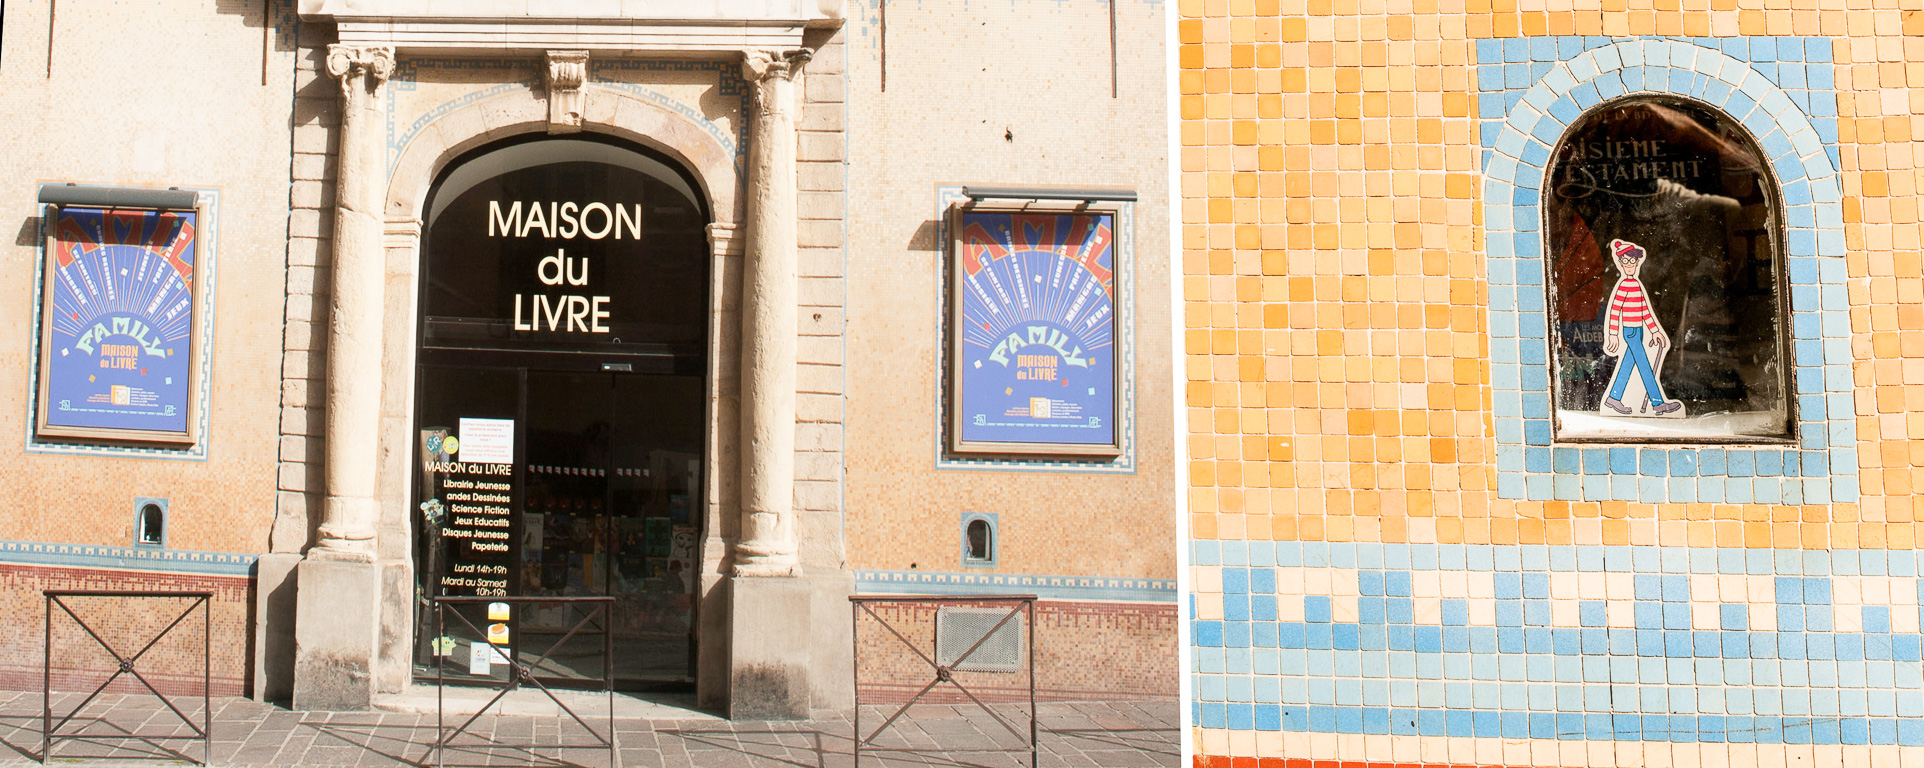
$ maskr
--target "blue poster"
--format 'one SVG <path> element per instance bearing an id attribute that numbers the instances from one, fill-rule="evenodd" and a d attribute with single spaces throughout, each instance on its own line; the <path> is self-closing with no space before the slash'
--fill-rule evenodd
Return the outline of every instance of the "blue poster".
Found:
<path id="1" fill-rule="evenodd" d="M 971 212 L 961 215 L 958 236 L 957 394 L 959 445 L 990 444 L 1100 448 L 1116 446 L 1116 340 L 1114 216 L 1108 213 L 1051 213 Z"/>
<path id="2" fill-rule="evenodd" d="M 194 312 L 195 213 L 188 211 L 139 211 L 61 208 L 52 217 L 45 299 L 48 303 L 42 432 L 59 433 L 64 430 L 120 430 L 187 435 Z"/>

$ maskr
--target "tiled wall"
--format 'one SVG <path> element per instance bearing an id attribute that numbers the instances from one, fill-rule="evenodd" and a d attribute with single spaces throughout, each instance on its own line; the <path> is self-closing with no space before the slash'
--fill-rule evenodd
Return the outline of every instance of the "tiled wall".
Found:
<path id="1" fill-rule="evenodd" d="M 967 572 L 1029 578 L 1077 577 L 1173 581 L 1176 571 L 1175 532 L 1170 333 L 1165 5 L 1158 0 L 1032 2 L 1004 0 L 965 4 L 911 0 L 883 2 L 860 0 L 848 4 L 848 151 L 847 357 L 863 363 L 847 371 L 847 561 L 861 570 Z M 1117 401 L 1132 410 L 1117 423 L 1124 435 L 1124 455 L 1113 459 L 1058 457 L 964 457 L 944 452 L 943 397 L 949 321 L 943 314 L 950 262 L 943 218 L 964 185 L 1122 189 L 1138 195 L 1119 217 L 1118 264 L 1133 268 L 1119 283 L 1118 311 L 1127 323 Z M 973 512 L 997 514 L 996 564 L 981 570 L 962 562 L 959 518 Z M 1156 599 L 1173 608 L 1173 591 Z"/>
<path id="2" fill-rule="evenodd" d="M 169 499 L 167 542 L 189 550 L 264 552 L 273 515 L 277 401 L 281 398 L 279 324 L 288 228 L 288 107 L 292 97 L 293 4 L 251 2 L 122 7 L 83 2 L 61 7 L 15 3 L 5 7 L 0 43 L 0 104 L 0 211 L 6 222 L 0 256 L 9 266 L 0 295 L 0 483 L 7 503 L 0 505 L 0 538 L 43 542 L 131 546 L 136 496 Z M 185 449 L 43 441 L 34 439 L 38 261 L 43 257 L 39 184 L 66 183 L 196 190 L 212 205 L 201 239 L 205 348 L 205 428 L 197 445 Z M 115 40 L 113 55 L 98 55 L 100 40 Z"/>
<path id="3" fill-rule="evenodd" d="M 1178 693 L 1178 674 L 1172 662 L 1176 655 L 1177 615 L 1174 604 L 1040 600 L 1034 605 L 1034 662 L 1036 695 L 1043 700 L 1174 698 Z M 934 659 L 936 605 L 926 603 L 870 603 L 871 614 L 858 611 L 856 641 L 862 702 L 904 702 L 921 692 L 935 677 L 934 669 L 901 639 L 913 639 L 920 651 Z M 1012 672 L 958 672 L 956 681 L 982 700 L 1027 701 L 1027 659 L 1023 668 Z M 964 694 L 944 684 L 928 691 L 921 701 L 967 702 Z M 1003 613 L 1019 609 L 1019 604 L 962 604 Z M 1022 629 L 1024 620 L 1019 613 L 1013 625 Z"/>
<path id="4" fill-rule="evenodd" d="M 1924 764 L 1915 501 L 1924 411 L 1924 236 L 1917 209 L 1915 62 L 1924 62 L 1924 23 L 1894 3 L 1728 2 L 1430 2 L 1426 0 L 1188 0 L 1178 5 L 1181 197 L 1190 572 L 1191 734 L 1200 765 L 1241 764 L 1638 766 Z M 1755 134 L 1782 186 L 1798 443 L 1792 446 L 1558 445 L 1549 433 L 1541 235 L 1535 201 L 1550 148 L 1584 108 L 1632 91 L 1682 95 L 1722 108 Z"/>
<path id="5" fill-rule="evenodd" d="M 222 553 L 182 553 L 166 562 L 139 562 L 144 554 L 113 547 L 89 548 L 89 554 L 48 552 L 54 545 L 0 542 L 0 602 L 0 608 L 16 620 L 0 625 L 0 643 L 11 650 L 0 662 L 0 690 L 38 690 L 43 686 L 42 669 L 46 632 L 51 628 L 55 650 L 50 664 L 55 691 L 91 691 L 107 681 L 119 667 L 100 643 L 108 643 L 122 656 L 132 656 L 158 637 L 159 641 L 134 666 L 150 683 L 169 696 L 200 692 L 205 662 L 213 696 L 239 696 L 247 692 L 253 589 L 248 573 L 253 556 Z M 202 591 L 214 593 L 206 617 L 197 608 L 175 629 L 162 636 L 162 630 L 193 605 L 189 598 L 136 599 L 97 597 L 64 598 L 68 611 L 47 605 L 42 590 L 125 590 Z M 145 693 L 139 683 L 123 675 L 108 690 L 119 693 Z M 211 663 L 203 657 L 203 635 L 210 641 Z M 98 637 L 92 637 L 73 619 L 77 615 Z"/>
<path id="6" fill-rule="evenodd" d="M 1158 0 L 993 0 L 972 3 L 858 0 L 848 3 L 847 321 L 847 413 L 847 559 L 860 594 L 1040 594 L 1038 645 L 1043 653 L 1042 696 L 1175 698 L 1178 670 L 1176 632 L 1174 481 L 1170 333 L 1165 4 Z M 1127 189 L 1138 197 L 1120 210 L 1117 243 L 1119 339 L 1120 457 L 961 456 L 946 452 L 944 393 L 951 336 L 944 310 L 950 263 L 946 216 L 966 185 Z M 994 564 L 965 561 L 961 520 L 976 512 L 995 515 Z M 928 680 L 911 677 L 896 682 L 919 689 Z"/>

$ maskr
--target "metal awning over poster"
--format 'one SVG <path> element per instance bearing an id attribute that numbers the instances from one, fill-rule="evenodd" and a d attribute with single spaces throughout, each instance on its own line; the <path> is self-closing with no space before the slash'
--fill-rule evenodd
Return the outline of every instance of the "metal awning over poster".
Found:
<path id="1" fill-rule="evenodd" d="M 190 190 L 84 185 L 66 184 L 43 184 L 39 190 L 38 201 L 43 204 L 123 209 L 190 210 L 196 208 L 197 192 Z"/>
<path id="2" fill-rule="evenodd" d="M 1068 201 L 1099 202 L 1135 202 L 1139 198 L 1135 190 L 1117 189 L 1061 187 L 975 186 L 965 186 L 962 193 L 972 201 L 995 200 Z"/>

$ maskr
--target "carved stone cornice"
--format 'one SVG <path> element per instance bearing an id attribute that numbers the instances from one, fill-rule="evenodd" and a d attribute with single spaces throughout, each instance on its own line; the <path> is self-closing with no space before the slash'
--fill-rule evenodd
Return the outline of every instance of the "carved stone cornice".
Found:
<path id="1" fill-rule="evenodd" d="M 451 2 L 447 0 L 298 0 L 298 11 L 305 20 L 332 22 L 340 43 L 393 46 L 405 53 L 436 51 L 538 53 L 555 49 L 584 49 L 646 55 L 722 55 L 755 48 L 786 49 L 801 45 L 806 29 L 841 27 L 847 14 L 846 0 L 629 0 L 589 3 L 542 0 L 491 0 L 487 2 Z"/>
<path id="2" fill-rule="evenodd" d="M 585 95 L 582 89 L 586 81 L 589 52 L 584 49 L 546 52 L 546 78 L 549 113 L 548 133 L 553 134 L 575 133 L 581 131 L 585 107 Z"/>
<path id="3" fill-rule="evenodd" d="M 534 0 L 514 0 L 510 2 L 450 3 L 439 0 L 298 0 L 297 9 L 302 17 L 337 21 L 370 18 L 441 22 L 483 21 L 496 22 L 525 20 L 604 21 L 686 24 L 702 22 L 748 24 L 782 20 L 820 23 L 838 23 L 846 16 L 845 0 L 764 0 L 750 4 L 725 0 L 630 0 L 620 3 L 563 3 Z"/>

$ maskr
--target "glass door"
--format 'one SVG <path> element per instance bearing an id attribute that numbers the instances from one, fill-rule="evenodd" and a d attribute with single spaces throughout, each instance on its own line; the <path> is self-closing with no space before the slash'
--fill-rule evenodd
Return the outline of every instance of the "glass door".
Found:
<path id="1" fill-rule="evenodd" d="M 615 610 L 616 676 L 635 683 L 688 682 L 693 680 L 693 632 L 700 518 L 702 389 L 700 378 L 638 374 L 528 371 L 527 504 L 523 516 L 524 595 L 611 595 L 618 599 Z M 537 615 L 523 633 L 532 640 L 567 631 L 560 611 L 551 615 Z M 572 661 L 573 668 L 599 673 L 599 656 Z"/>
<path id="2" fill-rule="evenodd" d="M 616 685 L 623 688 L 684 687 L 693 682 L 695 614 L 701 528 L 703 385 L 697 375 L 423 365 L 420 410 L 424 460 L 418 495 L 423 595 L 616 596 L 612 626 L 577 633 L 537 670 L 549 685 L 602 679 L 602 631 L 614 633 Z M 477 479 L 473 462 L 435 461 L 461 458 L 477 418 L 512 424 L 514 452 L 510 469 L 492 469 L 508 491 L 502 516 L 477 516 L 470 485 Z M 559 640 L 581 616 L 579 610 L 557 605 L 522 607 L 503 622 L 512 643 L 502 643 L 527 661 Z M 503 670 L 473 663 L 473 654 L 485 654 L 487 640 L 452 620 L 444 640 L 433 635 L 433 615 L 424 610 L 419 659 L 430 675 L 435 652 L 454 657 L 455 677 L 499 678 Z M 477 605 L 469 618 L 479 628 L 494 622 Z M 505 533 L 504 539 L 475 538 L 497 528 Z M 505 552 L 490 545 L 505 540 Z"/>

